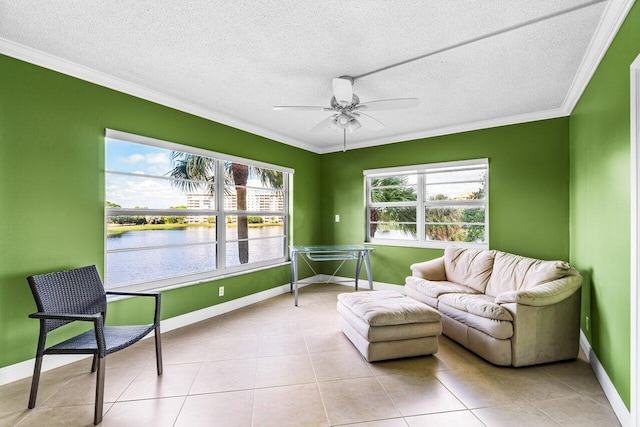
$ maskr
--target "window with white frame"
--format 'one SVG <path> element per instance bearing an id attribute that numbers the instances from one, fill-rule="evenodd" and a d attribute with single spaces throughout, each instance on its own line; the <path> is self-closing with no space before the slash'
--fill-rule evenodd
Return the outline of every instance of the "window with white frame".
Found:
<path id="1" fill-rule="evenodd" d="M 371 170 L 364 171 L 366 190 L 366 240 L 371 243 L 404 246 L 416 246 L 442 248 L 452 243 L 461 246 L 488 248 L 488 159 L 471 160 Z"/>
<path id="2" fill-rule="evenodd" d="M 106 229 L 105 260 L 105 287 L 113 288 L 149 289 L 207 280 L 220 276 L 273 265 L 286 261 L 288 256 L 288 186 L 293 170 L 286 168 L 107 129 L 105 172 L 106 193 L 105 208 Z"/>

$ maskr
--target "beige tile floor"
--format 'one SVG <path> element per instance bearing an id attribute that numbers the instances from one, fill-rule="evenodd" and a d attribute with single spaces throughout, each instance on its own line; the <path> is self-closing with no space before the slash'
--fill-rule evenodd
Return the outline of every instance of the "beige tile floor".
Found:
<path id="1" fill-rule="evenodd" d="M 439 352 L 435 355 L 368 364 L 340 331 L 335 304 L 337 294 L 350 289 L 339 285 L 312 285 L 301 290 L 300 305 L 294 308 L 292 295 L 287 294 L 177 330 L 163 334 L 164 376 L 156 376 L 152 339 L 107 357 L 104 426 L 364 426 L 387 427 L 448 426 L 615 426 L 619 424 L 588 364 L 583 360 L 519 369 L 494 367 L 447 338 L 441 336 Z M 92 426 L 94 379 L 88 359 L 43 374 L 36 409 L 26 410 L 30 378 L 0 387 L 0 426 Z"/>

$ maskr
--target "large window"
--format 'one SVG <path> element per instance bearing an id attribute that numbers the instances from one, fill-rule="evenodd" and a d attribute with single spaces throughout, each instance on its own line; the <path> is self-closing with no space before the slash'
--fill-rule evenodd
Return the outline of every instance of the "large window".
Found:
<path id="1" fill-rule="evenodd" d="M 108 130 L 106 140 L 106 190 L 105 213 L 106 223 L 105 282 L 107 288 L 128 287 L 144 289 L 196 282 L 231 273 L 268 266 L 286 261 L 288 242 L 288 184 L 293 170 L 116 131 Z"/>
<path id="2" fill-rule="evenodd" d="M 404 246 L 419 246 L 441 248 L 453 243 L 457 245 L 484 248 L 488 248 L 488 159 L 473 160 L 364 171 L 367 198 L 366 205 L 367 241 L 373 243 Z"/>

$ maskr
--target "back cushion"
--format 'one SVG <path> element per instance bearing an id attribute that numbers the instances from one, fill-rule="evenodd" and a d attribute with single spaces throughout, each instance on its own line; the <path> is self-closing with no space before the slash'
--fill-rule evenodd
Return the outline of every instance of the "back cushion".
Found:
<path id="1" fill-rule="evenodd" d="M 468 286 L 480 292 L 484 292 L 490 277 L 491 277 L 495 254 L 494 250 L 484 250 L 466 249 L 450 246 L 445 249 L 444 260 L 446 276 L 448 281 Z"/>
<path id="2" fill-rule="evenodd" d="M 495 257 L 492 274 L 486 289 L 486 294 L 494 297 L 503 292 L 528 289 L 543 283 L 549 282 L 564 277 L 570 268 L 568 263 L 560 261 L 546 261 L 529 258 L 497 251 Z"/>

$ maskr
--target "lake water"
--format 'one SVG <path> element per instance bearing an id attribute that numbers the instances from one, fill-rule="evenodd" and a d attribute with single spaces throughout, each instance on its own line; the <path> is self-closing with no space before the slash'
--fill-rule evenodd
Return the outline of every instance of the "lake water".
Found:
<path id="1" fill-rule="evenodd" d="M 107 253 L 106 276 L 107 287 L 112 287 L 210 271 L 216 269 L 216 229 L 204 227 L 188 227 L 184 229 L 131 231 L 115 236 L 107 237 L 107 251 L 122 250 L 122 252 Z M 248 228 L 249 238 L 261 240 L 249 240 L 249 264 L 283 257 L 284 239 L 282 226 Z M 240 265 L 238 254 L 238 246 L 236 242 L 226 244 L 226 263 L 227 267 Z M 226 227 L 227 240 L 237 239 L 237 227 Z M 164 248 L 152 248 L 169 245 L 193 245 Z M 138 248 L 148 248 L 143 250 Z"/>

